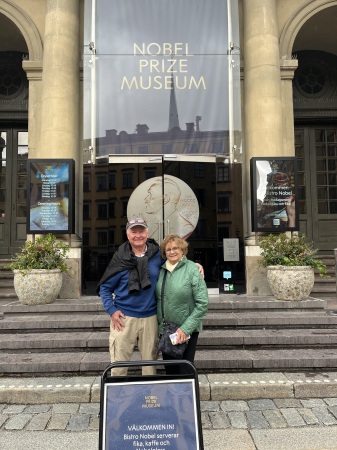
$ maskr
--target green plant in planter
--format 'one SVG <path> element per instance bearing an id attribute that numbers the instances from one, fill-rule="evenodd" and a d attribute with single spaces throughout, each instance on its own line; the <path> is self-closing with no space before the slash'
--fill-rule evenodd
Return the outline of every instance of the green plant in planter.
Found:
<path id="1" fill-rule="evenodd" d="M 41 237 L 37 237 L 34 242 L 29 241 L 22 247 L 20 252 L 15 255 L 13 261 L 5 266 L 7 268 L 13 270 L 19 270 L 23 273 L 35 269 L 46 269 L 48 270 L 59 269 L 63 272 L 68 272 L 68 267 L 65 261 L 69 249 L 69 245 L 61 241 L 57 241 L 56 236 L 52 234 L 48 234 Z"/>
<path id="2" fill-rule="evenodd" d="M 261 256 L 260 265 L 264 267 L 271 266 L 276 266 L 280 265 L 285 266 L 309 266 L 318 271 L 321 277 L 327 277 L 327 270 L 325 264 L 320 260 L 315 257 L 318 250 L 313 247 L 313 243 L 307 241 L 305 235 L 300 236 L 296 235 L 289 237 L 284 233 L 272 234 L 259 238 L 259 242 L 261 249 Z"/>

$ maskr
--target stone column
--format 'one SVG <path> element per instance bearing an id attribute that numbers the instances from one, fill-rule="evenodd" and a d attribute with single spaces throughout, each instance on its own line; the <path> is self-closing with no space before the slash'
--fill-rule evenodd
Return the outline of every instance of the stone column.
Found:
<path id="1" fill-rule="evenodd" d="M 79 0 L 47 0 L 47 11 L 45 21 L 45 31 L 43 65 L 43 81 L 40 154 L 52 158 L 69 158 L 78 159 L 79 147 L 79 60 L 80 53 L 79 46 Z"/>
<path id="2" fill-rule="evenodd" d="M 38 158 L 70 158 L 75 160 L 75 199 L 79 199 L 79 194 L 81 189 L 82 171 L 82 161 L 80 157 L 81 146 L 80 141 L 80 71 L 79 0 L 47 0 L 47 11 L 45 19 L 44 51 L 43 60 L 41 114 L 41 128 Z M 77 238 L 73 235 L 71 253 L 69 263 L 72 269 L 71 274 L 64 277 L 62 289 L 60 294 L 61 298 L 74 298 L 79 296 L 81 283 L 81 248 Z M 79 208 L 80 201 L 76 201 L 75 213 L 77 234 L 79 234 L 78 226 Z"/>
<path id="3" fill-rule="evenodd" d="M 243 43 L 244 57 L 244 129 L 245 143 L 244 147 L 245 159 L 246 180 L 250 180 L 250 158 L 254 156 L 280 156 L 284 155 L 283 141 L 280 63 L 279 50 L 279 42 L 276 9 L 276 0 L 243 0 L 244 22 L 244 39 Z M 250 235 L 246 240 L 246 257 L 247 291 L 248 295 L 269 295 L 270 291 L 263 274 L 257 263 L 260 251 L 254 236 L 250 231 Z M 250 181 L 246 185 L 246 203 L 248 215 L 250 215 L 251 196 L 250 191 Z M 251 224 L 249 219 L 247 226 L 248 231 L 251 230 Z"/>

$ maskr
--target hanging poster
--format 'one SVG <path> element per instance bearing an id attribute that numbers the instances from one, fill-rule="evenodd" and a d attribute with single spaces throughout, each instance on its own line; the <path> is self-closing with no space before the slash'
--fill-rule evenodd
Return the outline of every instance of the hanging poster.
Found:
<path id="1" fill-rule="evenodd" d="M 251 159 L 251 183 L 252 227 L 253 231 L 298 231 L 299 227 L 298 196 L 297 167 L 297 157 L 255 157 Z"/>

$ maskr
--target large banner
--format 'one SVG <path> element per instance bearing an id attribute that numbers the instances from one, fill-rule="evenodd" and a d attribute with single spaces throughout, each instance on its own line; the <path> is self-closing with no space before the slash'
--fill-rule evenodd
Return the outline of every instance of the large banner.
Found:
<path id="1" fill-rule="evenodd" d="M 238 17 L 233 18 L 229 0 L 100 0 L 95 3 L 91 48 L 93 52 L 87 49 L 84 56 L 85 66 L 85 78 L 84 101 L 85 105 L 84 138 L 106 137 L 106 141 L 92 142 L 98 147 L 97 156 L 104 145 L 110 140 L 112 144 L 111 153 L 128 154 L 142 154 L 151 153 L 151 142 L 144 142 L 144 136 L 163 141 L 162 153 L 227 153 L 230 122 L 230 107 L 240 103 L 239 84 L 235 90 L 237 102 L 232 100 L 233 68 L 239 73 L 239 47 L 228 41 L 238 34 Z M 196 145 L 195 137 L 181 147 L 181 140 L 186 141 L 186 136 L 178 133 L 183 132 L 219 132 L 218 136 L 208 137 L 208 145 Z M 167 143 L 163 136 L 155 136 L 156 133 L 174 132 L 178 148 L 171 149 L 173 135 Z M 232 126 L 237 129 L 241 126 L 239 112 Z M 141 135 L 139 144 L 129 139 L 136 134 Z"/>
<path id="2" fill-rule="evenodd" d="M 297 157 L 255 157 L 251 159 L 251 183 L 252 227 L 253 231 L 269 231 L 273 232 L 280 231 L 299 231 L 299 225 L 298 197 L 297 164 Z"/>

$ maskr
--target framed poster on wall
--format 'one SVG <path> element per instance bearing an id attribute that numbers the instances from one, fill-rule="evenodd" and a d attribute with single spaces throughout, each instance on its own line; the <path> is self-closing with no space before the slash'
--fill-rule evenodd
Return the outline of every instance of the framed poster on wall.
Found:
<path id="1" fill-rule="evenodd" d="M 32 234 L 55 233 L 69 234 L 74 233 L 74 160 L 70 159 L 28 159 L 27 194 L 27 233 Z"/>
<path id="2" fill-rule="evenodd" d="M 256 232 L 299 231 L 298 184 L 297 157 L 252 157 L 250 162 L 251 188 L 252 230 Z"/>

